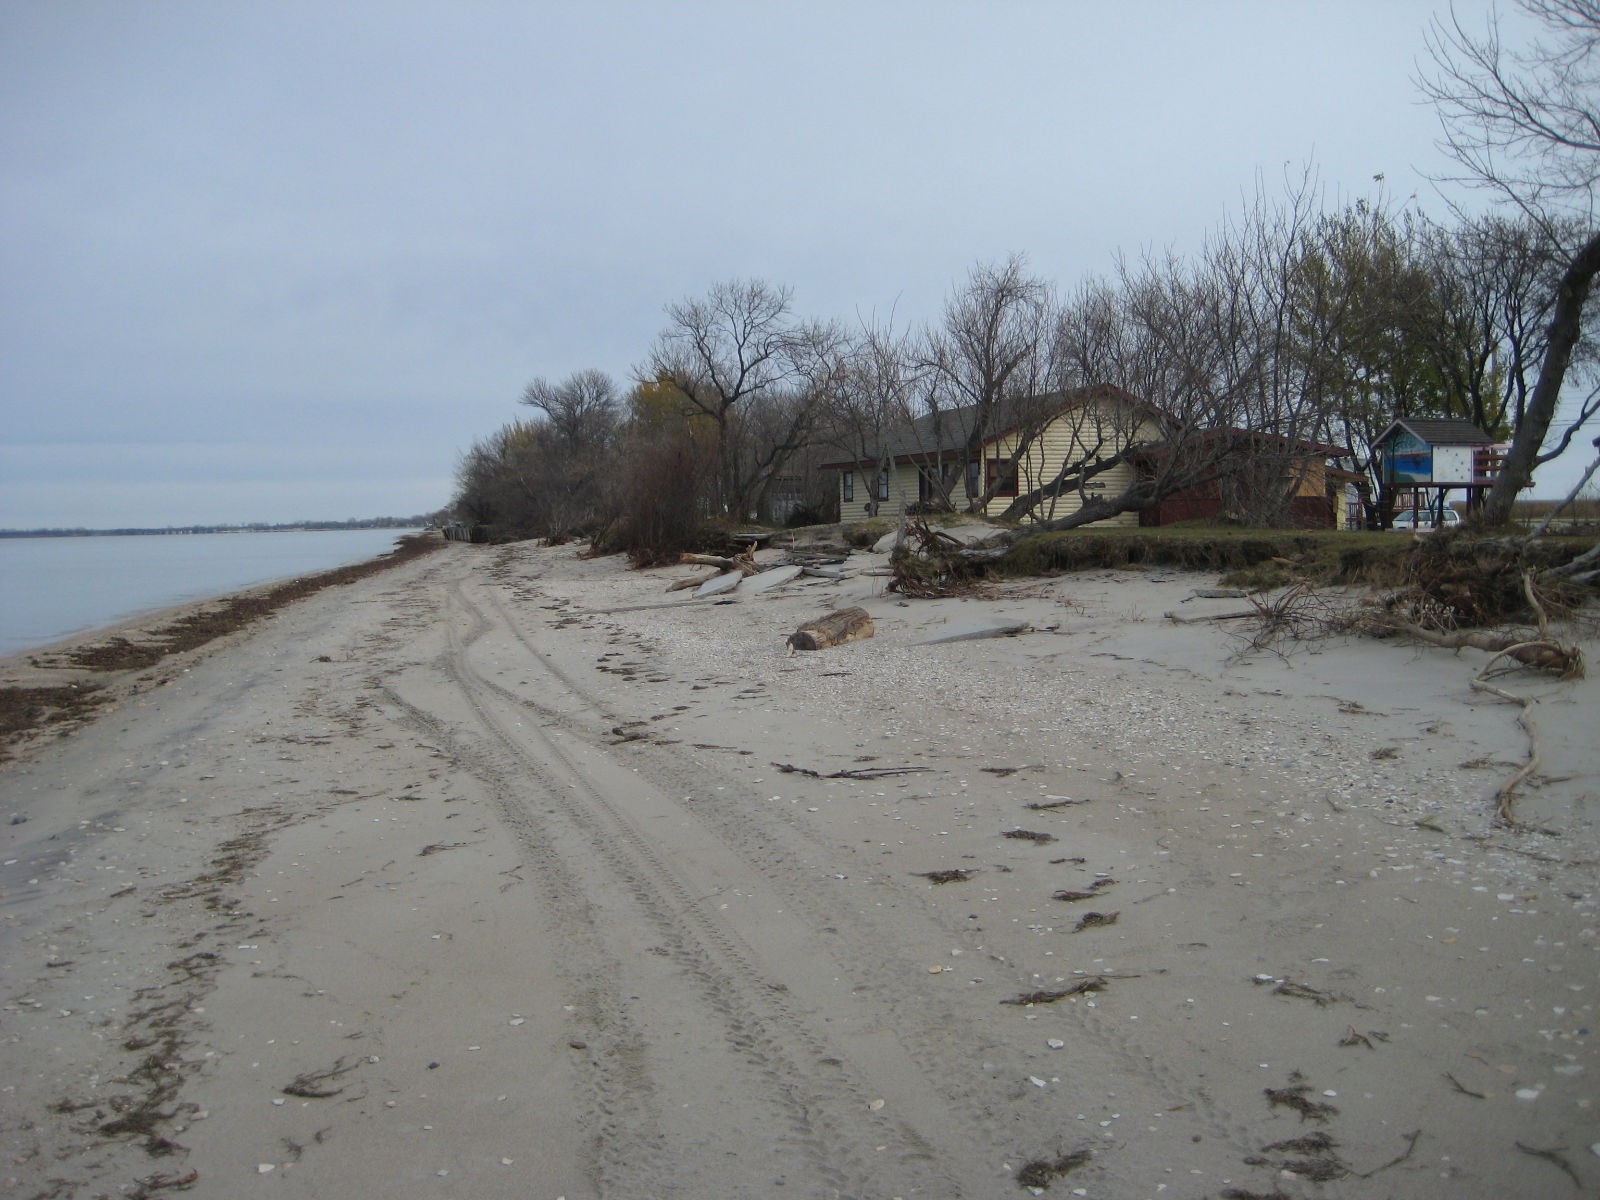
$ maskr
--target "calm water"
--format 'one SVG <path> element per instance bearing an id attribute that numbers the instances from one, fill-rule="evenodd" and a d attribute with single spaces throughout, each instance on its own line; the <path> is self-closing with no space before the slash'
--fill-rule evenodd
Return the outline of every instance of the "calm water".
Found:
<path id="1" fill-rule="evenodd" d="M 297 532 L 0 539 L 0 657 L 166 607 L 228 593 L 271 581 L 374 558 L 391 550 L 404 529 Z"/>

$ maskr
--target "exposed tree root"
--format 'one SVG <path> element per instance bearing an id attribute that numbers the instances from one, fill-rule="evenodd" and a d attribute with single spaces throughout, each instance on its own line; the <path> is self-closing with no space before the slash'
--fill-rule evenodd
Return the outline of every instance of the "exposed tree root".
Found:
<path id="1" fill-rule="evenodd" d="M 1529 711 L 1538 703 L 1532 697 L 1520 697 L 1487 683 L 1481 675 L 1470 681 L 1474 690 L 1485 692 L 1521 706 L 1518 721 L 1529 739 L 1529 752 L 1527 762 L 1496 791 L 1496 818 L 1499 823 L 1509 826 L 1517 825 L 1513 810 L 1515 792 L 1537 769 L 1540 759 L 1540 742 Z"/>
<path id="2" fill-rule="evenodd" d="M 961 542 L 947 533 L 934 529 L 922 518 L 907 520 L 901 537 L 891 554 L 890 563 L 892 578 L 887 590 L 915 598 L 933 598 L 971 594 L 977 590 L 977 580 L 983 572 L 984 565 L 966 554 Z"/>

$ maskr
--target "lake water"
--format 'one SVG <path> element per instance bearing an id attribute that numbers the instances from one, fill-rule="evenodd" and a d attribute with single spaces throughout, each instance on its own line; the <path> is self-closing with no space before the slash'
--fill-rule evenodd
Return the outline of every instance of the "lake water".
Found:
<path id="1" fill-rule="evenodd" d="M 374 558 L 389 552 L 406 529 L 25 538 L 0 538 L 0 656 L 6 656 L 162 608 L 237 591 L 265 583 Z"/>

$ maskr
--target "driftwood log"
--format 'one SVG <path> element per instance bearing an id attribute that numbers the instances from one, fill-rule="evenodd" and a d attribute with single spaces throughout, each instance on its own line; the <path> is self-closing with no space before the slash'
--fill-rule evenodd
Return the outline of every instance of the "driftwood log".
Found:
<path id="1" fill-rule="evenodd" d="M 857 606 L 833 611 L 802 625 L 788 640 L 790 650 L 816 651 L 848 642 L 872 637 L 875 631 L 872 619 L 865 609 Z"/>
<path id="2" fill-rule="evenodd" d="M 736 557 L 697 553 L 683 553 L 679 560 L 681 564 L 703 565 L 717 567 L 723 572 L 738 571 L 747 576 L 756 574 L 760 569 L 754 561 L 753 554 L 748 550 Z"/>

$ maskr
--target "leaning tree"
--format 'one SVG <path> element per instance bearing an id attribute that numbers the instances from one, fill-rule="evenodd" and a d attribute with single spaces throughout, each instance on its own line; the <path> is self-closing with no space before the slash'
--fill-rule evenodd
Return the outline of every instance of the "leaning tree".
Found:
<path id="1" fill-rule="evenodd" d="M 1600 235 L 1595 204 L 1600 174 L 1600 4 L 1594 0 L 1519 0 L 1519 6 L 1542 30 L 1526 49 L 1507 48 L 1493 19 L 1482 34 L 1467 29 L 1457 17 L 1435 23 L 1427 45 L 1435 70 L 1418 82 L 1439 113 L 1444 133 L 1441 145 L 1464 170 L 1456 181 L 1488 188 L 1535 223 L 1560 247 L 1561 264 L 1536 380 L 1498 478 L 1485 501 L 1480 518 L 1490 525 L 1508 520 L 1517 492 L 1530 484 L 1536 467 L 1560 454 L 1600 409 L 1600 387 L 1593 387 L 1561 421 L 1557 419 L 1563 387 L 1584 337 L 1584 309 L 1600 266 Z"/>

